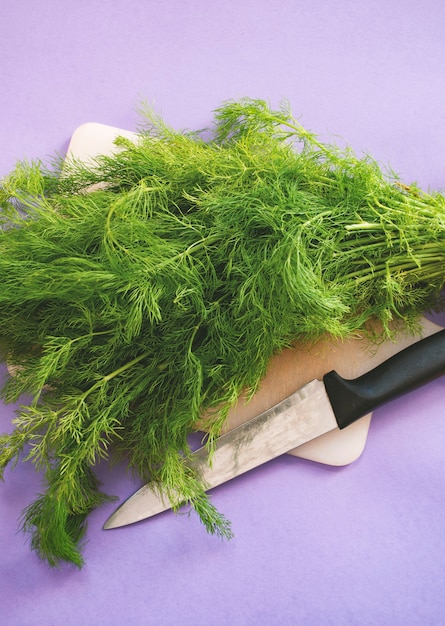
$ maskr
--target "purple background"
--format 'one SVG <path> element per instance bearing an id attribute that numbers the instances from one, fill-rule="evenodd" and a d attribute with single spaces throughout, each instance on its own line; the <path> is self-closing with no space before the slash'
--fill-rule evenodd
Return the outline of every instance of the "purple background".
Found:
<path id="1" fill-rule="evenodd" d="M 443 378 L 375 412 L 365 452 L 357 462 L 345 468 L 332 468 L 284 456 L 214 491 L 214 503 L 231 519 L 237 537 L 229 543 L 208 536 L 194 516 L 189 519 L 168 513 L 133 527 L 104 533 L 100 528 L 114 507 L 113 503 L 91 514 L 83 570 L 68 567 L 52 571 L 31 552 L 26 538 L 17 531 L 19 514 L 40 489 L 33 467 L 20 463 L 0 487 L 0 621 L 6 625 L 44 624 L 229 625 L 431 625 L 444 623 L 445 525 L 445 421 L 443 417 L 445 382 Z M 1 0 L 0 177 L 8 173 L 17 160 L 64 153 L 75 127 L 90 120 L 133 130 L 138 123 L 137 105 L 142 99 L 152 104 L 175 128 L 202 128 L 211 122 L 212 112 L 223 100 L 245 96 L 266 98 L 275 107 L 285 97 L 302 123 L 326 139 L 341 136 L 358 152 L 369 152 L 384 165 L 391 165 L 406 182 L 416 181 L 425 189 L 439 190 L 445 188 L 445 5 L 442 0 L 374 0 L 334 2 L 327 0 L 129 0 L 121 1 L 87 0 Z M 105 465 L 99 469 L 106 490 L 125 498 L 136 488 L 120 466 L 111 470 Z M 0 406 L 0 431 L 9 429 L 14 407 Z"/>

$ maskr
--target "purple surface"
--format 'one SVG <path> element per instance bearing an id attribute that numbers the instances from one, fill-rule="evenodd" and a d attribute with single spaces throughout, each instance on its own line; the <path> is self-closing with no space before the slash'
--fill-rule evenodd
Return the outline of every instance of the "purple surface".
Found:
<path id="1" fill-rule="evenodd" d="M 26 537 L 17 532 L 19 514 L 40 489 L 39 478 L 28 464 L 19 464 L 0 487 L 0 617 L 2 625 L 56 624 L 257 625 L 443 625 L 445 558 L 445 421 L 443 417 L 445 382 L 442 378 L 375 413 L 365 451 L 359 460 L 346 468 L 332 468 L 284 456 L 214 491 L 214 502 L 232 521 L 236 537 L 229 543 L 208 536 L 197 520 L 167 513 L 134 527 L 105 532 L 100 529 L 115 505 L 105 506 L 90 516 L 85 569 L 51 570 L 30 551 Z M 334 2 L 314 0 L 159 1 L 43 0 L 3 0 L 0 5 L 2 77 L 0 95 L 0 176 L 7 174 L 17 160 L 63 153 L 76 126 L 92 120 L 133 130 L 140 120 L 135 110 L 139 100 L 150 101 L 173 127 L 202 128 L 210 123 L 213 109 L 224 100 L 246 96 L 267 98 L 274 107 L 286 97 L 299 121 L 325 138 L 342 136 L 359 152 L 369 152 L 384 165 L 390 164 L 406 182 L 417 181 L 423 188 L 437 190 L 445 188 L 445 5 L 442 0 Z M 98 470 L 108 492 L 127 497 L 135 488 L 122 467 L 110 469 L 105 465 Z M 0 406 L 0 431 L 9 430 L 14 407 Z"/>

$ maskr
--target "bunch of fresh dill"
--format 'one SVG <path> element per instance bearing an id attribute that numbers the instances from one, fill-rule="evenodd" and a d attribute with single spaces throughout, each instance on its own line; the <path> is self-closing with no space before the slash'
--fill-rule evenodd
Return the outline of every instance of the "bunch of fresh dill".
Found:
<path id="1" fill-rule="evenodd" d="M 41 163 L 21 164 L 2 182 L 0 248 L 0 334 L 5 345 L 4 357 L 15 372 L 2 387 L 2 400 L 13 403 L 25 395 L 32 399 L 18 411 L 13 432 L 0 437 L 0 469 L 21 456 L 43 471 L 46 489 L 24 512 L 23 527 L 32 532 L 32 547 L 53 566 L 62 561 L 83 564 L 79 547 L 89 512 L 105 500 L 92 469 L 101 457 L 123 458 L 137 475 L 158 484 L 176 505 L 186 501 L 198 512 L 208 531 L 230 536 L 230 525 L 212 506 L 199 479 L 187 466 L 188 438 L 204 412 L 209 416 L 209 451 L 223 424 L 228 410 L 243 390 L 256 391 L 273 354 L 299 339 L 314 340 L 326 334 L 341 338 L 366 329 L 370 320 L 380 320 L 385 334 L 395 319 L 413 327 L 420 313 L 438 304 L 445 273 L 445 199 L 441 194 L 430 195 L 385 176 L 374 161 L 323 143 L 299 125 L 287 110 L 273 111 L 262 101 L 248 99 L 223 104 L 216 112 L 212 136 L 174 131 L 151 114 L 135 143 L 120 138 L 118 154 L 97 158 L 92 166 L 76 163 L 48 169 Z"/>

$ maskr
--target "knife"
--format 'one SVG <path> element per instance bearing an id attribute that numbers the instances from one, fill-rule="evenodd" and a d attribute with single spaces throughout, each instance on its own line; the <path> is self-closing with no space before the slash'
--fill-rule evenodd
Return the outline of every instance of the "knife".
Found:
<path id="1" fill-rule="evenodd" d="M 274 406 L 218 438 L 210 464 L 208 447 L 204 446 L 193 453 L 189 463 L 196 470 L 207 490 L 226 482 L 292 449 L 335 429 L 344 429 L 369 412 L 445 373 L 445 329 L 406 348 L 385 361 L 372 370 L 352 380 L 345 379 L 334 370 L 325 374 L 321 380 L 313 380 Z M 172 504 L 166 501 L 156 485 L 148 483 L 133 494 L 108 518 L 104 525 L 106 530 L 132 524 L 172 508 Z"/>

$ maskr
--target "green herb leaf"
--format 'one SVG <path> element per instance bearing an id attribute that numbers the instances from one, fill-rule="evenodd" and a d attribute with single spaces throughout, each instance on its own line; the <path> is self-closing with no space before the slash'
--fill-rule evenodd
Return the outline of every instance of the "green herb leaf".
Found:
<path id="1" fill-rule="evenodd" d="M 336 338 L 367 331 L 371 321 L 379 320 L 385 337 L 394 333 L 394 321 L 414 329 L 421 312 L 440 305 L 445 271 L 445 197 L 427 193 L 385 175 L 373 160 L 321 142 L 292 117 L 288 108 L 273 112 L 264 101 L 246 99 L 223 104 L 216 112 L 213 133 L 179 133 L 171 129 L 151 111 L 145 111 L 147 122 L 135 143 L 120 139 L 117 154 L 97 158 L 93 164 L 57 163 L 49 170 L 41 163 L 19 164 L 0 188 L 0 330 L 5 358 L 15 370 L 0 392 L 7 403 L 31 397 L 16 415 L 14 432 L 0 437 L 0 469 L 22 456 L 44 472 L 46 491 L 24 512 L 23 527 L 33 533 L 32 546 L 51 566 L 67 561 L 83 565 L 79 547 L 89 512 L 105 500 L 92 470 L 100 458 L 125 459 L 131 470 L 144 480 L 154 480 L 170 497 L 189 502 L 210 532 L 230 537 L 230 523 L 213 507 L 200 482 L 186 464 L 190 451 L 188 439 L 205 412 L 213 414 L 208 424 L 209 454 L 229 409 L 244 389 L 254 394 L 273 355 L 297 340 L 315 340 L 328 333 Z"/>

